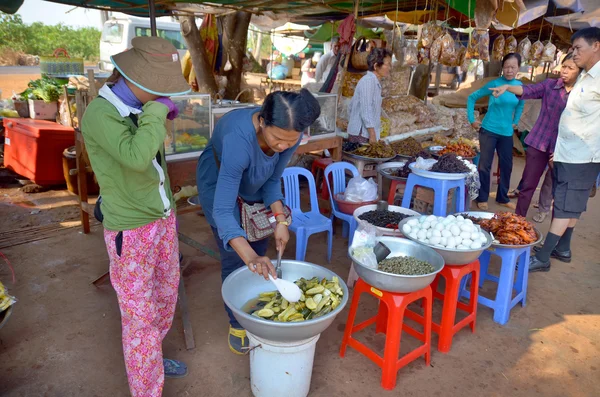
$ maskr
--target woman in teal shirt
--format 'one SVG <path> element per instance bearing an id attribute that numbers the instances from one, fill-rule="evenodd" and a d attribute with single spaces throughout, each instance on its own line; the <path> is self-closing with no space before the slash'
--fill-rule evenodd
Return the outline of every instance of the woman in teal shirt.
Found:
<path id="1" fill-rule="evenodd" d="M 508 196 L 508 192 L 512 170 L 512 164 L 513 132 L 521 116 L 524 105 L 524 101 L 518 99 L 514 94 L 507 92 L 496 98 L 492 95 L 491 88 L 507 85 L 523 85 L 520 81 L 515 79 L 521 65 L 521 56 L 516 53 L 509 53 L 502 59 L 502 76 L 490 82 L 480 89 L 469 96 L 467 104 L 467 110 L 468 120 L 474 128 L 479 129 L 480 151 L 480 157 L 478 168 L 481 185 L 477 203 L 479 209 L 487 210 L 490 187 L 490 173 L 495 151 L 498 155 L 500 170 L 500 181 L 497 192 L 496 201 L 501 205 L 513 209 L 515 205 Z M 489 95 L 488 110 L 482 122 L 476 121 L 474 117 L 474 109 L 476 101 Z"/>

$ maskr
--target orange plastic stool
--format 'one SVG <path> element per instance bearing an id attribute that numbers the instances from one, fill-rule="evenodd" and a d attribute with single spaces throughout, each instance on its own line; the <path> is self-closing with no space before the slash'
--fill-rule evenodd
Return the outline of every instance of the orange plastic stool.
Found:
<path id="1" fill-rule="evenodd" d="M 469 325 L 473 333 L 475 332 L 480 266 L 479 259 L 466 265 L 450 265 L 446 264 L 442 270 L 436 277 L 431 286 L 433 293 L 433 299 L 439 299 L 443 301 L 442 319 L 441 325 L 432 321 L 432 330 L 439 335 L 438 350 L 443 353 L 449 352 L 452 344 L 453 336 L 460 330 L 466 326 Z M 472 280 L 470 288 L 470 297 L 468 305 L 459 301 L 459 296 L 461 281 L 467 274 L 472 274 Z M 464 319 L 455 324 L 456 314 L 458 308 L 469 313 Z M 437 291 L 440 277 L 444 277 L 446 284 L 445 290 L 443 294 Z"/>
<path id="2" fill-rule="evenodd" d="M 382 368 L 382 387 L 387 390 L 395 388 L 398 370 L 419 357 L 425 355 L 426 365 L 430 365 L 430 352 L 432 304 L 433 300 L 432 291 L 429 286 L 419 291 L 404 294 L 381 291 L 371 286 L 359 278 L 354 287 L 352 302 L 340 351 L 340 357 L 345 356 L 347 346 L 352 347 Z M 383 358 L 360 342 L 353 338 L 351 335 L 375 323 L 376 323 L 376 333 L 386 333 L 386 340 Z M 377 315 L 355 326 L 354 325 L 361 293 L 367 293 L 379 299 L 379 309 Z M 424 343 L 409 353 L 399 358 L 402 330 Z M 420 316 L 407 308 L 409 304 L 423 298 L 424 316 Z M 402 322 L 405 315 L 423 325 L 425 331 L 421 333 L 408 325 Z"/>
<path id="3" fill-rule="evenodd" d="M 395 201 L 395 196 L 397 192 L 398 185 L 406 185 L 406 181 L 392 180 L 391 183 L 388 197 L 388 201 L 387 199 L 389 205 L 394 205 Z"/>
<path id="4" fill-rule="evenodd" d="M 324 171 L 328 165 L 333 164 L 333 159 L 329 158 L 319 158 L 314 160 L 312 164 L 311 171 L 315 179 L 315 183 L 318 189 L 320 189 L 321 194 L 321 198 L 329 201 L 329 196 L 327 184 L 324 178 L 319 185 L 319 179 L 324 175 Z"/>

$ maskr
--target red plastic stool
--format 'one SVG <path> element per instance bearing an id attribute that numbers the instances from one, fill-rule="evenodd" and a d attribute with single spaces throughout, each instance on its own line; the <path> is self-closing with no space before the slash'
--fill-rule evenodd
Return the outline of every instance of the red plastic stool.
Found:
<path id="1" fill-rule="evenodd" d="M 395 388 L 398 370 L 419 357 L 425 355 L 426 365 L 430 365 L 430 353 L 432 304 L 433 300 L 430 286 L 418 291 L 404 294 L 381 291 L 371 286 L 359 278 L 354 287 L 352 302 L 340 351 L 340 357 L 345 356 L 347 346 L 352 347 L 382 368 L 382 387 L 387 390 Z M 383 358 L 354 338 L 351 335 L 375 323 L 376 323 L 376 333 L 386 333 L 386 340 Z M 354 325 L 361 293 L 367 293 L 379 299 L 379 310 L 377 315 L 355 326 Z M 399 359 L 401 336 L 403 331 L 425 343 Z M 407 309 L 409 304 L 423 298 L 424 317 Z M 425 331 L 421 333 L 402 322 L 405 315 L 423 325 Z"/>
<path id="2" fill-rule="evenodd" d="M 441 272 L 439 272 L 431 286 L 433 293 L 433 299 L 439 299 L 443 301 L 442 319 L 441 325 L 432 321 L 432 330 L 439 335 L 438 350 L 443 353 L 449 352 L 452 344 L 453 336 L 460 330 L 466 326 L 469 325 L 473 333 L 475 332 L 480 266 L 479 259 L 466 265 L 445 265 Z M 468 305 L 458 301 L 461 284 L 461 280 L 469 274 L 472 274 L 472 282 L 470 288 L 470 297 Z M 456 315 L 457 309 L 465 311 L 469 314 L 463 319 L 455 324 Z M 444 277 L 446 282 L 445 291 L 443 294 L 437 291 L 440 277 Z"/>
<path id="3" fill-rule="evenodd" d="M 394 205 L 395 201 L 395 196 L 397 192 L 398 185 L 406 185 L 406 181 L 392 180 L 391 183 L 388 197 L 388 201 L 387 199 L 389 205 Z"/>
<path id="4" fill-rule="evenodd" d="M 312 164 L 311 171 L 315 179 L 315 184 L 321 192 L 321 198 L 325 200 L 329 200 L 329 196 L 327 184 L 324 178 L 319 186 L 319 179 L 324 175 L 324 171 L 328 165 L 333 164 L 333 159 L 329 158 L 319 158 L 314 160 Z"/>

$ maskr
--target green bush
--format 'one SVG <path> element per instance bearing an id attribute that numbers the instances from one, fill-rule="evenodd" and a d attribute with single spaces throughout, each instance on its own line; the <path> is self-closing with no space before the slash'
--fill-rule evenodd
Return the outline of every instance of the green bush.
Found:
<path id="1" fill-rule="evenodd" d="M 90 61 L 97 61 L 99 57 L 99 47 L 101 35 L 101 31 L 97 29 L 88 27 L 76 29 L 62 24 L 52 26 L 37 22 L 30 25 L 25 24 L 18 14 L 13 15 L 0 13 L 0 49 L 9 48 L 32 55 L 43 56 L 52 55 L 57 48 L 65 48 L 71 57 L 80 57 Z"/>

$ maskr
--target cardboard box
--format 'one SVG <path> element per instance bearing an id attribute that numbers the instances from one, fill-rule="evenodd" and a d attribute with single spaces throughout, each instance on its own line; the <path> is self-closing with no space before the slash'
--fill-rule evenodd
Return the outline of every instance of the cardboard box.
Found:
<path id="1" fill-rule="evenodd" d="M 57 102 L 46 103 L 42 100 L 33 100 L 29 99 L 29 111 L 31 119 L 47 120 L 51 120 L 55 121 L 58 111 L 58 107 Z"/>

